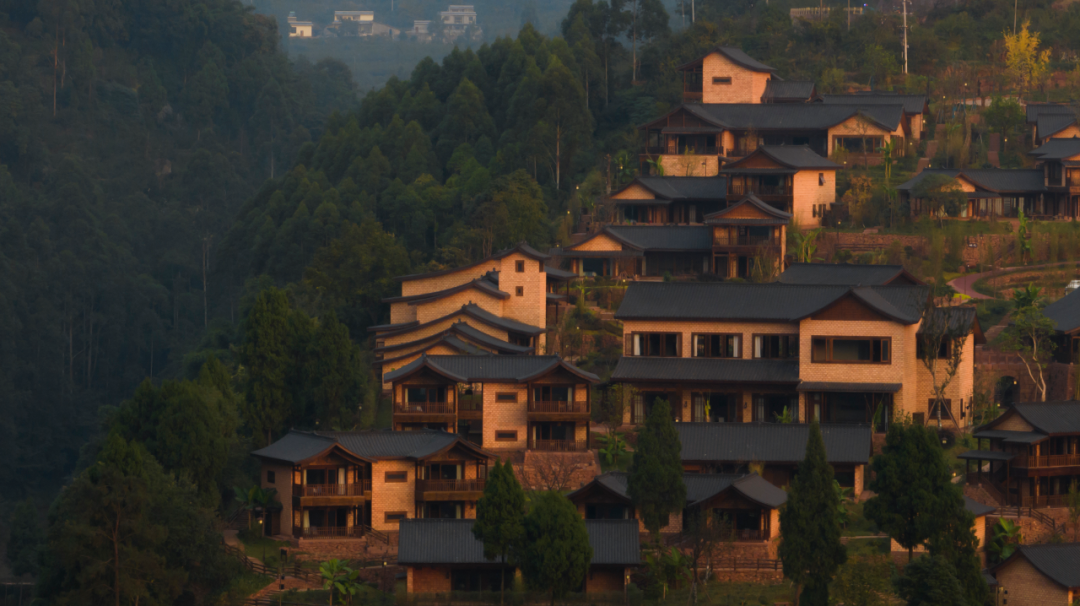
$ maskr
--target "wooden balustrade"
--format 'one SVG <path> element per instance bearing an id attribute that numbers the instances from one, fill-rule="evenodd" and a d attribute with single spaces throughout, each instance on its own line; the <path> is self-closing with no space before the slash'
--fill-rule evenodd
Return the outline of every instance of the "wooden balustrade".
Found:
<path id="1" fill-rule="evenodd" d="M 460 412 L 482 412 L 483 408 L 483 401 L 482 396 L 476 395 L 471 396 L 459 396 L 458 403 L 458 408 Z"/>
<path id="2" fill-rule="evenodd" d="M 1021 455 L 1014 461 L 1014 466 L 1018 467 L 1035 468 L 1061 467 L 1074 466 L 1080 466 L 1080 454 L 1073 454 L 1069 455 L 1057 455 L 1035 456 Z"/>
<path id="3" fill-rule="evenodd" d="M 584 413 L 589 413 L 588 404 L 585 402 L 553 401 L 531 401 L 528 407 L 528 412 L 551 413 Z"/>
<path id="4" fill-rule="evenodd" d="M 577 452 L 587 450 L 585 440 L 554 440 L 534 439 L 530 438 L 528 444 L 528 448 L 540 451 L 559 452 Z"/>
<path id="5" fill-rule="evenodd" d="M 363 496 L 365 492 L 365 487 L 363 481 L 355 483 L 344 483 L 314 484 L 298 485 L 294 486 L 294 493 L 304 497 L 343 496 Z"/>
<path id="6" fill-rule="evenodd" d="M 428 402 L 416 403 L 396 404 L 394 407 L 395 414 L 454 414 L 455 408 L 453 403 L 445 402 L 438 402 L 434 403 Z"/>
<path id="7" fill-rule="evenodd" d="M 437 480 L 417 480 L 417 490 L 420 492 L 483 492 L 485 485 L 485 479 L 439 479 Z"/>
<path id="8" fill-rule="evenodd" d="M 308 526 L 300 529 L 301 536 L 313 538 L 325 537 L 330 538 L 350 538 L 363 536 L 365 527 L 363 526 Z"/>

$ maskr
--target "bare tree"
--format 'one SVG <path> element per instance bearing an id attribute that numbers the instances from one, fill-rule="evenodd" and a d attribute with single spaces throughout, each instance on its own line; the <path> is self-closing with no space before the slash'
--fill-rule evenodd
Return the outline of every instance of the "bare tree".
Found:
<path id="1" fill-rule="evenodd" d="M 930 413 L 936 413 L 938 427 L 942 427 L 942 413 L 943 407 L 955 425 L 960 426 L 950 407 L 944 407 L 946 389 L 956 376 L 963 360 L 963 351 L 975 318 L 975 309 L 971 307 L 940 307 L 935 304 L 934 297 L 929 297 L 924 307 L 917 335 L 917 356 L 929 373 L 931 381 L 933 400 L 933 407 Z"/>

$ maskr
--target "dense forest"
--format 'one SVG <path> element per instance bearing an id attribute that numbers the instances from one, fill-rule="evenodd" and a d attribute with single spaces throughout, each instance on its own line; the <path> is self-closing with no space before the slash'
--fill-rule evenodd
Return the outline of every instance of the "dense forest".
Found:
<path id="1" fill-rule="evenodd" d="M 105 522 L 75 505 L 105 498 L 100 486 L 164 487 L 138 505 L 141 516 L 189 504 L 169 522 L 204 529 L 214 510 L 230 510 L 229 487 L 248 482 L 246 451 L 290 426 L 366 427 L 380 421 L 374 382 L 368 373 L 367 327 L 386 320 L 380 299 L 395 290 L 394 275 L 465 263 L 523 239 L 540 248 L 566 241 L 582 212 L 592 212 L 599 197 L 635 175 L 638 136 L 635 127 L 681 101 L 680 65 L 718 43 L 740 46 L 787 78 L 815 79 L 823 90 L 873 86 L 956 95 L 958 74 L 999 62 L 1001 32 L 1012 27 L 1013 6 L 1002 0 L 940 5 L 912 22 L 911 76 L 902 76 L 899 16 L 874 12 L 847 25 L 840 14 L 821 24 L 794 25 L 777 3 L 698 1 L 695 23 L 674 35 L 675 21 L 658 0 L 576 0 L 561 23 L 561 36 L 547 37 L 528 24 L 517 35 L 421 62 L 408 74 L 358 98 L 348 68 L 338 61 L 288 60 L 273 20 L 233 0 L 110 0 L 102 2 L 0 0 L 0 394 L 0 457 L 0 520 L 29 496 L 44 504 L 68 486 L 52 510 L 48 553 L 55 567 L 72 569 L 91 544 L 64 544 L 64 524 L 92 528 Z M 199 602 L 223 588 L 224 579 L 169 576 L 200 555 L 210 534 L 202 534 L 190 551 L 157 540 L 130 544 L 153 561 L 161 593 L 143 603 L 165 603 L 184 593 Z M 1019 17 L 1041 33 L 1057 69 L 1071 70 L 1079 49 L 1080 4 L 1057 10 L 1043 0 L 1019 6 Z M 44 579 L 43 593 L 59 602 L 86 581 L 71 571 Z M 168 529 L 131 527 L 132 536 L 159 536 Z"/>

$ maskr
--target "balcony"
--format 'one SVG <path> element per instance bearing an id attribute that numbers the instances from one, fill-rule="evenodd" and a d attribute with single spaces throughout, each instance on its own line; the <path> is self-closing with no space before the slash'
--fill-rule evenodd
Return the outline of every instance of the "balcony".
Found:
<path id="1" fill-rule="evenodd" d="M 460 395 L 458 398 L 458 417 L 464 419 L 481 419 L 483 410 L 483 398 L 481 394 L 473 395 Z"/>
<path id="2" fill-rule="evenodd" d="M 294 484 L 292 490 L 294 507 L 339 506 L 358 502 L 366 498 L 366 486 L 364 482 L 340 484 L 314 484 L 298 485 Z"/>
<path id="3" fill-rule="evenodd" d="M 576 421 L 589 421 L 589 407 L 587 402 L 551 401 L 531 401 L 528 406 L 528 417 L 530 421 L 565 421 L 569 422 Z"/>
<path id="4" fill-rule="evenodd" d="M 485 479 L 438 479 L 434 480 L 416 480 L 417 499 L 427 501 L 450 500 L 474 500 L 479 498 L 485 487 Z"/>
<path id="5" fill-rule="evenodd" d="M 1040 468 L 1051 468 L 1080 466 L 1080 454 L 1073 454 L 1071 455 L 1029 456 L 1025 455 L 1018 456 L 1013 463 L 1014 467 L 1033 469 Z"/>
<path id="6" fill-rule="evenodd" d="M 536 439 L 530 438 L 528 441 L 528 448 L 533 450 L 551 452 L 583 452 L 587 450 L 587 443 L 583 440 L 552 440 Z"/>
<path id="7" fill-rule="evenodd" d="M 444 402 L 420 402 L 416 403 L 395 404 L 394 409 L 395 422 L 405 422 L 422 423 L 431 422 L 435 423 L 452 422 L 456 416 L 454 403 Z"/>
<path id="8" fill-rule="evenodd" d="M 701 103 L 703 98 L 703 91 L 699 90 L 694 91 L 692 90 L 683 90 L 683 103 Z"/>
<path id="9" fill-rule="evenodd" d="M 715 248 L 732 247 L 748 247 L 755 248 L 761 246 L 766 246 L 770 247 L 774 246 L 779 247 L 781 243 L 780 238 L 769 236 L 752 236 L 748 235 L 738 236 L 716 235 L 713 240 L 713 245 Z"/>

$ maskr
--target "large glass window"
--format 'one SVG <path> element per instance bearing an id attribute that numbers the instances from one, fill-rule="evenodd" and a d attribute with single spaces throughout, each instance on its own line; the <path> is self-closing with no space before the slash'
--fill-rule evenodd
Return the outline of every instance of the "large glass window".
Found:
<path id="1" fill-rule="evenodd" d="M 812 338 L 812 362 L 862 363 L 891 363 L 891 340 L 887 338 L 817 337 Z"/>
<path id="2" fill-rule="evenodd" d="M 421 387 L 407 387 L 407 402 L 412 403 L 443 403 L 447 402 L 447 391 L 446 386 L 425 386 Z"/>
<path id="3" fill-rule="evenodd" d="M 709 334 L 704 335 L 693 335 L 692 357 L 700 357 L 737 358 L 741 357 L 741 335 L 735 334 Z"/>
<path id="4" fill-rule="evenodd" d="M 634 333 L 632 337 L 631 355 L 636 356 L 669 357 L 680 357 L 680 333 Z"/>
<path id="5" fill-rule="evenodd" d="M 798 355 L 798 345 L 799 339 L 798 335 L 754 335 L 754 342 L 753 357 L 760 359 L 779 359 L 796 358 Z"/>

